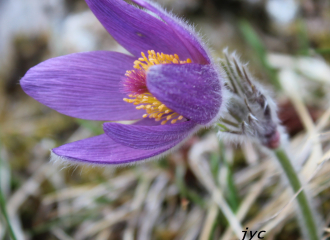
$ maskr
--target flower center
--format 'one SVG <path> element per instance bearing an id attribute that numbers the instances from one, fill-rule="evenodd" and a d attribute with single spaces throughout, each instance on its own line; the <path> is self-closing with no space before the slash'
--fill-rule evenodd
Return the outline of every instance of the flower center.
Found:
<path id="1" fill-rule="evenodd" d="M 172 55 L 168 55 L 163 53 L 157 53 L 153 50 L 148 50 L 148 59 L 142 51 L 141 55 L 143 56 L 134 62 L 134 70 L 126 71 L 126 77 L 123 83 L 125 92 L 127 92 L 129 98 L 122 99 L 126 102 L 131 103 L 137 105 L 136 109 L 144 109 L 147 114 L 143 114 L 143 118 L 154 118 L 157 122 L 162 120 L 161 124 L 164 125 L 169 121 L 173 124 L 177 122 L 185 119 L 183 116 L 175 112 L 167 107 L 155 97 L 150 93 L 146 85 L 146 77 L 149 67 L 160 64 L 184 64 L 193 62 L 189 58 L 185 61 L 181 61 L 177 54 Z"/>

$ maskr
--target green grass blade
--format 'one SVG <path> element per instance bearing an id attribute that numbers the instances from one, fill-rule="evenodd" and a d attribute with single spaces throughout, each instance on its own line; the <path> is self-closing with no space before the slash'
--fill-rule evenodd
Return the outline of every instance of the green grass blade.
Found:
<path id="1" fill-rule="evenodd" d="M 17 239 L 10 221 L 7 211 L 6 199 L 4 193 L 3 188 L 2 190 L 1 176 L 0 178 L 0 209 L 3 216 L 6 222 L 9 232 L 10 236 L 12 240 L 17 240 Z M 0 155 L 0 169 L 3 168 L 3 161 Z M 0 144 L 0 148 L 1 150 L 1 146 Z"/>
<path id="2" fill-rule="evenodd" d="M 247 21 L 243 20 L 242 19 L 239 23 L 239 27 L 243 36 L 247 43 L 251 46 L 255 53 L 256 53 L 257 57 L 268 76 L 271 82 L 277 90 L 281 90 L 281 86 L 276 74 L 275 70 L 270 66 L 267 60 L 267 53 L 266 49 L 264 45 L 253 28 L 252 27 Z"/>

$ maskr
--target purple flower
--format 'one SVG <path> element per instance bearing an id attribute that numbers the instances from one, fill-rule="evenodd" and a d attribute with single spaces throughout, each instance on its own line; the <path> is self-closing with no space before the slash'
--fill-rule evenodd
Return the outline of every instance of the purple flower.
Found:
<path id="1" fill-rule="evenodd" d="M 111 35 L 133 55 L 131 56 L 116 52 L 102 51 L 79 53 L 50 59 L 30 69 L 22 79 L 21 84 L 25 92 L 40 102 L 62 113 L 73 117 L 91 120 L 111 121 L 126 120 L 138 120 L 135 124 L 129 125 L 107 122 L 103 126 L 105 134 L 64 145 L 52 150 L 54 156 L 73 161 L 96 164 L 126 164 L 146 159 L 151 159 L 161 156 L 178 145 L 188 137 L 202 127 L 209 126 L 217 120 L 223 108 L 222 99 L 223 86 L 221 76 L 213 64 L 205 48 L 191 28 L 156 5 L 142 0 L 132 1 L 150 12 L 144 11 L 121 0 L 86 0 L 87 4 Z"/>

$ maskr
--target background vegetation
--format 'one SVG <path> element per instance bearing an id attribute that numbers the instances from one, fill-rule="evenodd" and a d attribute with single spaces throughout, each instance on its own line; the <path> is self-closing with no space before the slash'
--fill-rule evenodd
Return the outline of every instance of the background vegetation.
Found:
<path id="1" fill-rule="evenodd" d="M 287 184 L 281 177 L 280 169 L 270 157 L 249 141 L 239 146 L 217 141 L 215 129 L 204 131 L 193 137 L 178 150 L 163 160 L 122 168 L 65 167 L 49 163 L 49 149 L 70 142 L 102 133 L 102 123 L 71 118 L 60 114 L 40 104 L 25 94 L 19 86 L 19 80 L 29 68 L 48 58 L 76 52 L 99 50 L 125 51 L 106 32 L 82 0 L 0 0 L 0 204 L 0 239 L 9 239 L 10 231 L 14 232 L 18 239 L 45 240 L 76 240 L 157 239 L 161 240 L 174 239 L 210 239 L 237 240 L 229 222 L 239 222 L 243 230 L 267 230 L 266 239 L 304 239 L 299 229 L 298 219 L 295 215 L 295 204 Z M 271 90 L 278 105 L 280 118 L 289 135 L 290 141 L 291 157 L 305 182 L 311 198 L 323 220 L 319 225 L 324 231 L 324 239 L 330 239 L 330 162 L 330 108 L 330 1 L 323 0 L 159 0 L 160 4 L 187 19 L 204 35 L 216 58 L 222 57 L 222 49 L 228 47 L 230 51 L 237 51 L 243 61 L 248 62 L 252 73 Z M 236 214 L 227 220 L 223 214 L 229 207 Z"/>

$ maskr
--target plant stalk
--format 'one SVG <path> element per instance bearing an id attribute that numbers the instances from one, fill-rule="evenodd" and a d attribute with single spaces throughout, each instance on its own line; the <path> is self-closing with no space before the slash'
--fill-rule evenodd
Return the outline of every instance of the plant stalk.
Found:
<path id="1" fill-rule="evenodd" d="M 297 200 L 300 210 L 302 214 L 303 222 L 306 228 L 307 233 L 310 240 L 319 240 L 320 238 L 317 228 L 316 220 L 312 210 L 312 208 L 309 202 L 305 192 L 306 191 L 302 190 L 297 196 Z M 287 178 L 289 181 L 294 193 L 296 193 L 301 190 L 302 185 L 298 176 L 292 164 L 285 151 L 282 148 L 275 150 L 275 154 L 281 165 Z"/>

